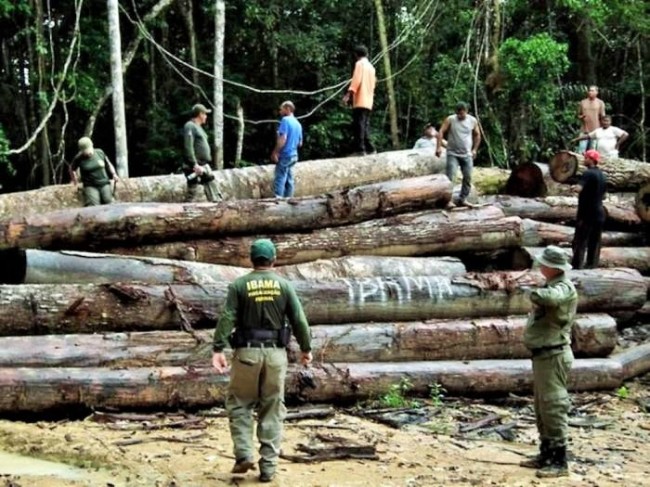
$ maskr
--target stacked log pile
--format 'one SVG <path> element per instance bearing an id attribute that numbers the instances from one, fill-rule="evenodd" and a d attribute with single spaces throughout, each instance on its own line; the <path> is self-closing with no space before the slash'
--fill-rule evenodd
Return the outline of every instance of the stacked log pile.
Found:
<path id="1" fill-rule="evenodd" d="M 304 369 L 292 365 L 287 377 L 288 396 L 311 401 L 353 400 L 374 397 L 408 376 L 415 393 L 424 393 L 435 382 L 454 394 L 531 391 L 532 374 L 522 335 L 531 305 L 527 295 L 531 287 L 543 285 L 541 274 L 527 269 L 542 247 L 551 243 L 570 247 L 577 201 L 565 184 L 552 181 L 543 166 L 510 175 L 508 186 L 517 188 L 516 178 L 543 175 L 545 197 L 521 188 L 513 195 L 488 195 L 503 190 L 509 175 L 497 170 L 476 171 L 481 185 L 476 206 L 444 210 L 452 195 L 452 184 L 440 173 L 443 164 L 433 156 L 404 151 L 362 158 L 299 163 L 296 182 L 302 197 L 285 200 L 267 199 L 272 176 L 270 167 L 224 171 L 217 177 L 222 190 L 230 199 L 220 203 L 180 203 L 184 181 L 178 176 L 132 179 L 118 189 L 123 203 L 93 208 L 78 208 L 71 188 L 45 188 L 38 193 L 54 212 L 27 206 L 34 193 L 0 196 L 0 267 L 0 413 L 75 407 L 153 408 L 211 406 L 224 400 L 228 377 L 218 376 L 210 369 L 211 335 L 231 280 L 249 271 L 248 249 L 253 240 L 266 235 L 278 246 L 278 273 L 293 281 L 313 329 L 315 363 L 311 369 L 317 388 L 302 380 Z M 573 390 L 608 389 L 650 369 L 650 344 L 616 353 L 617 316 L 644 316 L 650 288 L 646 223 L 628 197 L 609 201 L 601 269 L 571 271 L 581 299 L 572 344 L 577 360 L 570 379 Z M 490 256 L 508 254 L 509 264 L 498 268 Z M 292 341 L 288 352 L 295 359 L 298 347 Z"/>

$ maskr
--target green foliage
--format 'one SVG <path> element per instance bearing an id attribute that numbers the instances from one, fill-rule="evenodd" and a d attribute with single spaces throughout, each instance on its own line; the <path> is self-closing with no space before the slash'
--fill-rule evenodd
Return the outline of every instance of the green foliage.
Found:
<path id="1" fill-rule="evenodd" d="M 413 386 L 408 378 L 402 378 L 400 383 L 391 385 L 388 392 L 380 397 L 378 402 L 380 407 L 391 408 L 400 408 L 407 407 L 416 408 L 422 406 L 418 401 L 410 400 L 406 396 Z"/>
<path id="2" fill-rule="evenodd" d="M 443 404 L 443 400 L 447 392 L 445 388 L 441 384 L 437 383 L 433 383 L 429 385 L 429 396 L 431 400 L 433 405 L 440 408 Z"/>
<path id="3" fill-rule="evenodd" d="M 617 397 L 621 399 L 625 399 L 629 398 L 630 394 L 630 393 L 629 389 L 625 386 L 621 386 L 617 391 L 616 393 Z"/>
<path id="4" fill-rule="evenodd" d="M 15 175 L 15 169 L 9 159 L 9 154 L 8 154 L 10 147 L 9 142 L 6 137 L 5 133 L 1 124 L 0 125 L 0 167 L 4 173 L 6 173 L 11 176 Z"/>

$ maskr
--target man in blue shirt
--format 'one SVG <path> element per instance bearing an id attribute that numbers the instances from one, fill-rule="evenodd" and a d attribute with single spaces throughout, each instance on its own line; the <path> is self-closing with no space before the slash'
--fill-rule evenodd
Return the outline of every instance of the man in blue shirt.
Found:
<path id="1" fill-rule="evenodd" d="M 298 160 L 298 148 L 302 146 L 302 127 L 299 121 L 294 117 L 295 105 L 290 101 L 284 101 L 280 107 L 280 112 L 282 119 L 278 130 L 275 148 L 271 155 L 271 159 L 276 165 L 275 172 L 274 189 L 275 197 L 280 198 L 285 197 L 292 197 L 294 193 L 294 182 L 293 167 Z"/>

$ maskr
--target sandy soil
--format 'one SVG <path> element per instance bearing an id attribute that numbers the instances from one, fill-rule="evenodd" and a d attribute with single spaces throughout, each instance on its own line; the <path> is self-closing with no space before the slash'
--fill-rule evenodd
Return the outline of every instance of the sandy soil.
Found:
<path id="1" fill-rule="evenodd" d="M 645 406 L 650 399 L 650 378 L 649 374 L 628 384 L 629 396 L 624 398 L 614 393 L 574 395 L 570 449 L 574 458 L 569 478 L 547 481 L 538 480 L 532 471 L 517 466 L 524 455 L 535 453 L 536 435 L 529 398 L 514 398 L 490 401 L 446 399 L 441 406 L 424 408 L 431 415 L 428 422 L 397 429 L 340 411 L 328 419 L 291 422 L 286 425 L 283 451 L 288 454 L 305 455 L 295 449 L 298 444 L 313 444 L 317 434 L 347 438 L 353 444 L 376 445 L 379 460 L 345 460 L 306 464 L 281 460 L 277 477 L 270 485 L 283 486 L 529 486 L 635 486 L 650 485 L 650 416 Z M 81 475 L 77 481 L 50 476 L 17 475 L 0 477 L 0 485 L 17 487 L 126 486 L 169 487 L 174 486 L 257 485 L 256 473 L 237 477 L 228 473 L 233 461 L 226 418 L 212 417 L 199 420 L 193 429 L 166 428 L 144 431 L 142 422 L 126 421 L 99 423 L 94 420 L 28 423 L 0 421 L 0 450 L 87 468 L 71 470 L 71 474 Z M 476 421 L 496 414 L 500 418 L 488 426 L 461 433 Z M 148 423 L 155 425 L 179 419 L 169 417 Z M 0 473 L 7 470 L 10 466 L 0 464 Z M 143 441 L 129 445 L 130 440 Z"/>

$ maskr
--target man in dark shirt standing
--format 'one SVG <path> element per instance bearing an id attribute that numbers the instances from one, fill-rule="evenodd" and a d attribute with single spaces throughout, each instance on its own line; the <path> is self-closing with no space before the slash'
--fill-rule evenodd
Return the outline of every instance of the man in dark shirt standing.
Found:
<path id="1" fill-rule="evenodd" d="M 600 154 L 595 150 L 587 150 L 584 155 L 584 164 L 588 167 L 575 189 L 579 192 L 579 197 L 575 232 L 572 245 L 573 251 L 572 267 L 576 269 L 587 268 L 594 268 L 598 266 L 602 231 L 606 215 L 603 206 L 603 200 L 606 189 L 606 179 L 603 173 L 597 166 L 600 160 Z M 585 263 L 585 249 L 587 253 L 586 266 Z"/>

